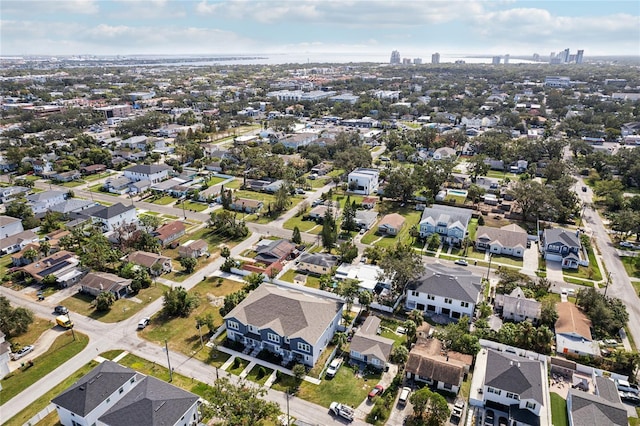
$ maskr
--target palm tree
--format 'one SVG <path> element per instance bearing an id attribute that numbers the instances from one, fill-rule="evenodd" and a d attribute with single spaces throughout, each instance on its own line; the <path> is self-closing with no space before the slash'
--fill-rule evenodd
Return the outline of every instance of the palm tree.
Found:
<path id="1" fill-rule="evenodd" d="M 44 241 L 40 243 L 40 251 L 45 257 L 48 256 L 51 250 L 51 246 L 50 242 L 46 241 Z"/>
<path id="2" fill-rule="evenodd" d="M 335 332 L 333 339 L 333 343 L 337 346 L 338 350 L 338 351 L 342 352 L 342 350 L 343 346 L 347 344 L 348 339 L 346 333 L 342 332 L 337 332 L 336 334 Z"/>
<path id="3" fill-rule="evenodd" d="M 416 326 L 416 327 L 420 327 L 423 324 L 424 320 L 424 316 L 423 312 L 417 309 L 413 309 L 408 315 L 409 320 L 413 321 Z"/>
<path id="4" fill-rule="evenodd" d="M 38 252 L 32 248 L 30 248 L 26 250 L 23 255 L 23 258 L 29 261 L 29 263 L 31 263 L 35 261 L 38 257 Z"/>

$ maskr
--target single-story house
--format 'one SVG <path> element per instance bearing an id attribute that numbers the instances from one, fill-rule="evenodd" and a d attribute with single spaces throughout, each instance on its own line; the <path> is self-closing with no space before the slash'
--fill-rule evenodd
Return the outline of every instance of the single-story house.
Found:
<path id="1" fill-rule="evenodd" d="M 168 245 L 172 242 L 181 237 L 185 235 L 186 229 L 184 223 L 180 221 L 176 220 L 165 224 L 160 227 L 154 232 L 154 236 L 159 240 L 162 246 Z"/>
<path id="2" fill-rule="evenodd" d="M 362 229 L 371 229 L 375 224 L 377 220 L 378 216 L 377 212 L 373 210 L 356 210 L 355 219 L 355 223 Z"/>
<path id="3" fill-rule="evenodd" d="M 166 272 L 172 272 L 171 258 L 154 253 L 142 251 L 134 251 L 123 258 L 126 260 L 134 264 L 147 268 L 149 272 L 152 276 L 156 276 Z"/>
<path id="4" fill-rule="evenodd" d="M 85 166 L 80 169 L 81 173 L 87 175 L 95 174 L 104 172 L 107 168 L 106 165 L 102 164 L 92 164 L 94 165 Z"/>
<path id="5" fill-rule="evenodd" d="M 529 320 L 535 323 L 540 320 L 541 314 L 541 303 L 533 299 L 526 298 L 523 291 L 520 287 L 516 287 L 510 294 L 496 294 L 495 299 L 495 306 L 497 309 L 502 311 L 502 316 L 504 319 L 511 320 L 515 322 L 525 321 Z"/>
<path id="6" fill-rule="evenodd" d="M 370 314 L 353 336 L 350 345 L 350 357 L 352 360 L 359 361 L 379 369 L 383 369 L 390 356 L 394 341 L 378 335 L 381 319 Z"/>
<path id="7" fill-rule="evenodd" d="M 370 197 L 366 196 L 368 197 L 364 197 L 361 203 L 362 208 L 371 209 L 375 208 L 376 205 L 378 201 L 378 197 Z"/>
<path id="8" fill-rule="evenodd" d="M 339 259 L 337 256 L 326 253 L 304 253 L 298 257 L 296 270 L 305 271 L 320 275 L 329 273 L 338 263 Z"/>
<path id="9" fill-rule="evenodd" d="M 382 234 L 390 235 L 394 236 L 399 234 L 405 222 L 405 218 L 401 215 L 397 213 L 393 213 L 385 215 L 378 224 L 378 232 Z"/>
<path id="10" fill-rule="evenodd" d="M 264 204 L 262 201 L 246 198 L 237 198 L 230 204 L 229 209 L 231 210 L 254 214 L 262 209 Z"/>
<path id="11" fill-rule="evenodd" d="M 197 258 L 203 256 L 208 255 L 208 243 L 201 239 L 189 241 L 179 247 L 178 250 L 180 257 L 190 257 Z"/>
<path id="12" fill-rule="evenodd" d="M 558 318 L 555 323 L 556 343 L 556 352 L 561 354 L 576 356 L 585 355 L 594 357 L 600 355 L 598 343 L 593 340 L 591 332 L 591 322 L 583 312 L 574 304 L 570 302 L 561 302 L 556 304 Z"/>
<path id="13" fill-rule="evenodd" d="M 295 245 L 287 240 L 280 239 L 278 240 L 263 240 L 264 244 L 259 244 L 256 250 L 257 254 L 254 261 L 269 265 L 273 263 L 288 259 L 292 254 L 296 248 Z"/>
<path id="14" fill-rule="evenodd" d="M 79 283 L 81 291 L 96 297 L 103 292 L 111 292 L 117 300 L 126 296 L 131 290 L 130 286 L 132 281 L 131 279 L 126 279 L 110 273 L 94 272 L 90 272 L 82 278 Z"/>

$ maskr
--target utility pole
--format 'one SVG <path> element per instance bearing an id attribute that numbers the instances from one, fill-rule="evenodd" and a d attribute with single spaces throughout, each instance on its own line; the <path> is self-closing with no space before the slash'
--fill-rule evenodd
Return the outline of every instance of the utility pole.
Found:
<path id="1" fill-rule="evenodd" d="M 74 342 L 76 339 L 75 332 L 73 326 L 73 324 L 71 324 L 71 330 Z M 69 321 L 70 322 L 71 322 L 69 314 L 69 312 L 67 312 L 67 317 Z"/>
<path id="2" fill-rule="evenodd" d="M 204 348 L 203 340 L 201 330 L 201 325 L 198 321 L 196 324 L 196 325 L 198 329 L 199 333 L 200 340 L 201 344 L 201 349 L 205 349 Z"/>
<path id="3" fill-rule="evenodd" d="M 607 293 L 608 288 L 611 283 L 612 276 L 612 272 L 610 271 L 609 270 L 608 276 L 604 293 L 605 298 Z"/>
<path id="4" fill-rule="evenodd" d="M 167 355 L 167 359 L 169 371 L 170 379 L 169 377 L 169 382 L 172 382 L 172 370 L 170 362 L 169 351 L 167 341 L 165 338 L 165 350 Z"/>
<path id="5" fill-rule="evenodd" d="M 489 253 L 489 261 L 487 273 L 487 281 L 489 281 L 490 272 L 492 257 L 493 253 Z"/>

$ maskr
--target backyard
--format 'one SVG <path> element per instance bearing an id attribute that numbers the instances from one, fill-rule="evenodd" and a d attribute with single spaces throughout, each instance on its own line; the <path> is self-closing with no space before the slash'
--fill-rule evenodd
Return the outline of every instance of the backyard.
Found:
<path id="1" fill-rule="evenodd" d="M 405 219 L 404 225 L 397 236 L 382 236 L 377 233 L 378 225 L 371 228 L 364 236 L 361 241 L 365 244 L 374 244 L 385 248 L 394 246 L 399 242 L 409 245 L 413 244 L 413 238 L 410 234 L 411 229 L 419 223 L 421 216 L 421 212 L 407 208 L 399 208 L 396 212 L 402 215 Z M 391 210 L 387 214 L 392 212 Z"/>
<path id="2" fill-rule="evenodd" d="M 567 406 L 566 402 L 559 394 L 552 392 L 550 394 L 552 417 L 552 422 L 554 426 L 568 426 L 567 410 Z"/>
<path id="3" fill-rule="evenodd" d="M 293 230 L 297 226 L 301 232 L 308 232 L 314 234 L 318 234 L 321 232 L 322 226 L 313 220 L 303 220 L 302 216 L 294 216 L 290 219 L 285 222 L 283 226 L 286 229 Z"/>
<path id="4" fill-rule="evenodd" d="M 284 273 L 280 278 L 281 280 L 290 282 L 294 283 L 294 277 L 299 274 L 302 275 L 306 275 L 307 279 L 305 286 L 318 289 L 320 281 L 318 277 L 316 276 L 299 272 L 293 269 L 290 269 Z"/>

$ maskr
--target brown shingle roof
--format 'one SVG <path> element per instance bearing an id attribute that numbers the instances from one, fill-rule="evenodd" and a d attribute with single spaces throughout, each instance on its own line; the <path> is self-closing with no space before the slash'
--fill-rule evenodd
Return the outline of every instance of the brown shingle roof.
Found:
<path id="1" fill-rule="evenodd" d="M 156 230 L 156 235 L 161 241 L 165 241 L 169 238 L 177 234 L 185 232 L 185 227 L 183 223 L 179 221 L 174 221 L 166 224 L 162 226 Z"/>
<path id="2" fill-rule="evenodd" d="M 380 221 L 379 226 L 383 226 L 386 225 L 394 229 L 399 229 L 403 225 L 405 221 L 404 217 L 397 213 L 392 213 L 384 216 Z"/>
<path id="3" fill-rule="evenodd" d="M 126 256 L 127 261 L 131 262 L 135 264 L 149 268 L 151 268 L 156 262 L 164 260 L 169 259 L 168 257 L 160 255 L 155 253 L 141 251 L 133 252 Z"/>
<path id="4" fill-rule="evenodd" d="M 441 354 L 442 342 L 437 339 L 420 339 L 411 350 L 406 365 L 406 370 L 411 373 L 416 374 L 424 378 L 428 378 L 449 384 L 456 385 L 460 384 L 465 373 L 469 368 L 473 359 L 472 355 L 467 355 L 451 351 L 446 355 Z"/>
<path id="5" fill-rule="evenodd" d="M 515 247 L 519 246 L 526 249 L 527 241 L 527 233 L 521 228 L 515 231 L 510 228 L 494 228 L 486 226 L 481 226 L 477 228 L 476 236 L 476 240 L 486 239 L 490 243 L 498 242 L 504 247 Z"/>
<path id="6" fill-rule="evenodd" d="M 555 304 L 558 314 L 558 318 L 555 324 L 555 329 L 556 333 L 575 334 L 588 340 L 592 340 L 592 336 L 590 330 L 591 322 L 583 312 L 581 312 L 577 306 L 570 302 L 563 302 Z"/>

